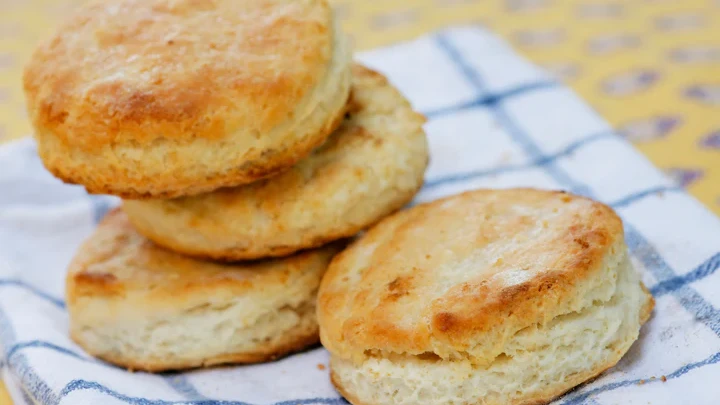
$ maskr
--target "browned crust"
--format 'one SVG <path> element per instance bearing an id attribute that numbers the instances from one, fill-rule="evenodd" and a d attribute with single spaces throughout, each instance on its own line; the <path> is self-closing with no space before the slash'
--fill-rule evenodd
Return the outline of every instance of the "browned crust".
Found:
<path id="1" fill-rule="evenodd" d="M 652 315 L 653 310 L 655 306 L 655 300 L 645 285 L 641 281 L 640 285 L 642 289 L 646 295 L 647 299 L 641 310 L 640 315 L 640 321 L 641 325 L 646 323 Z"/>
<path id="2" fill-rule="evenodd" d="M 349 402 L 354 405 L 375 405 L 373 404 L 367 404 L 360 401 L 353 395 L 348 392 L 340 382 L 331 365 L 330 366 L 330 380 L 333 385 L 338 392 Z"/>
<path id="3" fill-rule="evenodd" d="M 138 233 L 129 222 L 124 212 L 119 207 L 110 211 L 99 225 L 95 232 L 78 250 L 69 266 L 66 278 L 66 294 L 69 308 L 73 306 L 78 299 L 84 297 L 102 297 L 120 301 L 125 300 L 127 291 L 150 291 L 142 297 L 150 302 L 165 305 L 169 302 L 178 303 L 191 297 L 201 299 L 209 294 L 235 296 L 253 289 L 267 289 L 268 285 L 285 284 L 290 277 L 313 274 L 312 278 L 300 277 L 308 283 L 307 288 L 315 290 L 332 256 L 344 247 L 344 241 L 326 245 L 320 248 L 277 259 L 227 264 L 196 260 L 158 246 Z"/>
<path id="4" fill-rule="evenodd" d="M 271 360 L 317 343 L 319 338 L 315 312 L 315 296 L 319 282 L 333 254 L 342 248 L 342 244 L 334 244 L 281 259 L 264 261 L 235 263 L 231 265 L 195 260 L 159 247 L 136 232 L 121 209 L 117 208 L 108 213 L 92 236 L 80 248 L 70 265 L 66 279 L 66 294 L 71 323 L 71 337 L 91 354 L 114 364 L 136 370 L 159 371 L 200 367 L 230 363 L 253 363 Z M 168 319 L 169 313 L 203 310 L 214 302 L 228 302 L 245 294 L 252 294 L 259 299 L 268 294 L 275 296 L 279 294 L 291 299 L 293 294 L 303 301 L 299 307 L 276 303 L 263 309 L 271 311 L 288 309 L 297 313 L 301 321 L 266 341 L 257 342 L 228 353 L 206 352 L 206 357 L 191 359 L 164 358 L 133 350 L 124 350 L 114 353 L 114 348 L 122 345 L 107 344 L 97 345 L 95 340 L 85 336 L 83 332 L 97 328 L 103 339 L 112 339 L 113 322 L 107 323 L 107 307 L 112 307 L 113 319 L 130 319 L 139 325 L 147 319 Z M 202 345 L 194 349 L 202 351 Z"/>
<path id="5" fill-rule="evenodd" d="M 579 385 L 589 381 L 597 377 L 617 364 L 624 355 L 625 355 L 632 345 L 629 345 L 626 351 L 616 352 L 617 356 L 616 358 L 586 373 L 569 376 L 565 387 L 554 389 L 549 389 L 536 395 L 532 398 L 517 401 L 506 405 L 543 405 L 548 404 Z M 354 405 L 385 405 L 379 404 L 364 403 L 360 401 L 342 385 L 332 368 L 332 363 L 331 361 L 330 372 L 330 380 L 338 392 L 347 400 Z M 641 321 L 641 326 L 648 320 L 654 307 L 655 300 L 642 282 L 641 287 L 647 295 L 647 300 L 640 313 Z M 483 402 L 478 402 L 477 405 L 486 404 Z"/>
<path id="6" fill-rule="evenodd" d="M 212 367 L 233 364 L 253 364 L 274 361 L 313 346 L 319 343 L 318 329 L 316 325 L 308 330 L 294 330 L 285 332 L 286 338 L 274 346 L 259 346 L 255 351 L 245 352 L 229 353 L 195 360 L 182 362 L 164 361 L 160 359 L 137 359 L 96 352 L 86 345 L 71 332 L 72 340 L 90 354 L 95 357 L 130 371 L 142 371 L 155 373 L 169 371 Z"/>
<path id="7" fill-rule="evenodd" d="M 425 120 L 382 75 L 355 63 L 353 73 L 350 99 L 347 103 L 347 119 L 322 147 L 287 171 L 270 179 L 239 187 L 223 189 L 198 196 L 171 200 L 125 201 L 124 207 L 131 221 L 140 233 L 160 245 L 189 256 L 222 261 L 233 261 L 285 256 L 301 250 L 320 246 L 334 240 L 350 237 L 401 208 L 410 201 L 422 186 L 424 170 L 428 162 L 426 135 L 421 127 Z"/>
<path id="8" fill-rule="evenodd" d="M 414 354 L 430 351 L 438 344 L 462 353 L 474 337 L 493 332 L 501 339 L 504 328 L 528 326 L 565 304 L 574 294 L 575 285 L 597 273 L 603 259 L 612 246 L 622 246 L 622 222 L 612 209 L 601 203 L 565 193 L 530 189 L 475 190 L 417 206 L 383 220 L 342 253 L 334 258 L 321 284 L 319 299 L 319 320 L 323 328 L 323 343 L 347 358 L 367 350 Z M 433 278 L 433 268 L 441 264 L 423 260 L 418 254 L 400 256 L 395 254 L 399 249 L 410 249 L 414 252 L 428 251 L 436 245 L 455 250 L 456 245 L 444 246 L 431 234 L 446 231 L 448 226 L 454 227 L 465 218 L 460 213 L 469 206 L 482 211 L 480 203 L 491 198 L 497 198 L 493 204 L 530 204 L 534 201 L 549 201 L 553 204 L 577 203 L 579 212 L 565 216 L 565 221 L 555 227 L 547 244 L 531 244 L 496 265 L 501 269 L 528 266 L 554 248 L 549 264 L 545 262 L 531 278 L 509 285 L 480 278 L 453 285 L 447 292 L 422 307 L 422 317 L 401 327 L 393 319 L 406 315 L 403 300 L 383 291 L 382 286 L 410 268 L 415 281 L 426 288 Z M 515 234 L 515 229 L 524 229 L 527 224 L 523 218 L 513 217 L 508 228 L 489 228 L 476 236 L 461 235 L 465 244 L 474 246 L 473 236 L 481 243 L 507 233 Z M 347 286 L 340 280 L 349 271 L 356 271 L 352 252 L 370 243 L 377 247 L 369 253 L 364 251 L 362 285 Z M 458 203 L 452 210 L 439 209 L 450 201 Z M 399 258 L 394 262 L 388 262 L 388 256 Z M 530 224 L 541 220 L 530 218 Z M 544 265 L 554 271 L 543 271 Z M 512 258 L 518 263 L 509 264 Z M 474 361 L 485 361 L 479 357 Z M 492 354 L 481 352 L 482 356 Z"/>
<path id="9" fill-rule="evenodd" d="M 145 228 L 139 224 L 134 224 L 141 233 L 158 244 L 181 254 L 200 259 L 206 259 L 227 262 L 231 262 L 269 258 L 278 258 L 290 255 L 303 250 L 317 248 L 332 242 L 350 238 L 359 232 L 372 226 L 386 216 L 390 215 L 398 210 L 413 198 L 422 185 L 420 185 L 415 191 L 409 192 L 400 204 L 388 208 L 387 212 L 376 221 L 363 226 L 350 226 L 340 231 L 328 234 L 322 237 L 312 239 L 308 238 L 293 246 L 277 246 L 268 245 L 260 249 L 256 247 L 249 249 L 232 248 L 221 251 L 212 251 L 193 249 L 189 249 L 184 245 L 176 243 L 173 239 L 166 238 L 150 229 Z"/>
<path id="10" fill-rule="evenodd" d="M 165 199 L 196 195 L 213 191 L 219 188 L 239 186 L 273 176 L 287 169 L 309 154 L 314 149 L 322 144 L 327 138 L 341 123 L 345 113 L 345 108 L 341 108 L 329 119 L 329 123 L 319 133 L 302 138 L 292 146 L 286 145 L 282 151 L 269 151 L 261 156 L 261 158 L 212 177 L 187 177 L 183 178 L 171 177 L 159 184 L 158 178 L 148 179 L 140 179 L 124 176 L 122 171 L 106 175 L 91 171 L 79 171 L 63 167 L 64 159 L 42 159 L 44 166 L 56 177 L 68 184 L 83 185 L 89 194 L 110 194 L 126 199 Z M 148 190 L 139 192 L 138 188 Z"/>
<path id="11" fill-rule="evenodd" d="M 620 359 L 618 359 L 606 365 L 595 370 L 582 375 L 577 375 L 571 379 L 573 385 L 567 388 L 561 388 L 553 390 L 548 390 L 538 394 L 533 398 L 513 402 L 505 404 L 491 404 L 494 405 L 544 405 L 548 404 L 579 385 L 596 377 L 603 373 L 615 365 Z M 358 400 L 357 397 L 348 392 L 341 384 L 331 367 L 330 376 L 331 382 L 338 392 L 353 405 L 387 405 L 383 404 L 365 403 Z M 466 405 L 489 405 L 484 402 L 476 402 L 478 403 Z"/>
<path id="12" fill-rule="evenodd" d="M 207 138 L 218 139 L 224 135 L 227 111 L 237 115 L 236 120 L 265 133 L 293 112 L 297 103 L 320 81 L 332 57 L 332 11 L 326 0 L 291 2 L 272 0 L 233 1 L 229 0 L 173 2 L 166 0 L 121 0 L 112 2 L 95 2 L 80 8 L 49 38 L 38 46 L 24 70 L 24 86 L 34 121 L 40 126 L 50 128 L 61 141 L 89 151 L 99 146 L 123 142 L 128 137 L 142 143 L 153 140 L 158 134 L 171 139 Z M 272 51 L 273 63 L 258 63 Z"/>
<path id="13" fill-rule="evenodd" d="M 113 194 L 127 199 L 168 198 L 198 194 L 219 188 L 245 184 L 271 176 L 291 166 L 327 138 L 342 112 L 338 111 L 344 103 L 339 90 L 327 91 L 327 83 L 335 82 L 338 65 L 344 79 L 349 75 L 343 37 L 334 27 L 331 8 L 325 0 L 294 2 L 271 0 L 215 0 L 211 1 L 121 0 L 96 2 L 83 7 L 36 49 L 24 70 L 23 85 L 42 160 L 50 172 L 69 184 L 81 184 L 92 194 Z M 237 153 L 223 155 L 215 161 L 194 160 L 194 148 L 206 153 L 212 145 L 238 145 Z M 281 126 L 305 115 L 312 108 L 313 125 Z M 259 142 L 260 137 L 275 131 L 273 142 Z M 328 124 L 320 130 L 320 122 L 326 120 Z"/>
<path id="14" fill-rule="evenodd" d="M 591 371 L 581 374 L 576 374 L 567 378 L 565 386 L 561 388 L 549 389 L 543 392 L 536 394 L 534 397 L 520 400 L 505 404 L 496 403 L 491 405 L 543 405 L 548 404 L 579 385 L 595 378 L 617 364 L 624 354 L 622 352 L 617 358 Z M 340 394 L 353 405 L 387 405 L 383 404 L 364 403 L 360 401 L 343 387 L 331 367 L 330 378 L 333 385 Z M 467 403 L 467 405 L 489 405 L 485 402 L 478 402 L 474 404 Z"/>
<path id="15" fill-rule="evenodd" d="M 251 250 L 247 249 L 236 248 L 219 251 L 194 250 L 188 249 L 183 245 L 177 244 L 172 240 L 164 238 L 160 235 L 154 234 L 150 236 L 151 231 L 143 229 L 144 235 L 160 245 L 168 248 L 182 254 L 200 259 L 205 259 L 226 262 L 232 262 L 246 260 L 253 260 L 265 258 L 283 257 L 297 252 L 303 250 L 319 247 L 333 241 L 349 238 L 365 228 L 366 227 L 355 227 L 333 234 L 329 234 L 322 238 L 318 238 L 304 241 L 296 246 L 267 246 L 262 250 L 255 249 Z"/>

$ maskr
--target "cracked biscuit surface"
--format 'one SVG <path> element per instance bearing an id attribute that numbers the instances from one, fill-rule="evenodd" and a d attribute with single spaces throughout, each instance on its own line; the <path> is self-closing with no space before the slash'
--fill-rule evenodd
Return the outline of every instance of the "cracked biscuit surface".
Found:
<path id="1" fill-rule="evenodd" d="M 223 264 L 194 260 L 159 247 L 136 232 L 120 209 L 115 209 L 103 220 L 96 231 L 81 247 L 70 265 L 66 286 L 67 305 L 70 316 L 70 334 L 74 341 L 94 356 L 129 369 L 155 371 L 191 368 L 227 363 L 251 363 L 270 360 L 318 343 L 318 327 L 315 313 L 317 288 L 331 258 L 342 247 L 336 244 L 280 259 L 231 264 Z"/>
<path id="2" fill-rule="evenodd" d="M 322 143 L 342 119 L 350 85 L 350 52 L 346 39 L 335 24 L 330 6 L 323 0 L 294 1 L 284 0 L 107 0 L 92 3 L 80 9 L 49 38 L 38 46 L 24 70 L 24 86 L 28 109 L 42 162 L 53 174 L 67 182 L 81 184 L 91 193 L 105 193 L 127 198 L 167 198 L 208 192 L 217 188 L 249 183 L 286 169 Z"/>
<path id="3" fill-rule="evenodd" d="M 241 260 L 290 254 L 298 250 L 318 246 L 333 240 L 351 236 L 408 203 L 421 187 L 428 162 L 428 145 L 422 126 L 426 119 L 413 110 L 405 98 L 380 74 L 356 64 L 353 68 L 352 88 L 345 121 L 322 146 L 290 169 L 272 178 L 244 186 L 223 189 L 203 195 L 167 200 L 125 200 L 124 208 L 130 219 L 139 231 L 157 243 L 184 254 L 223 260 Z"/>
<path id="4" fill-rule="evenodd" d="M 318 310 L 322 344 L 331 352 L 332 383 L 355 405 L 400 404 L 538 404 L 547 402 L 614 365 L 637 339 L 641 325 L 647 320 L 655 303 L 630 263 L 620 218 L 607 205 L 565 193 L 530 189 L 478 190 L 419 205 L 384 219 L 333 260 L 319 290 Z"/>

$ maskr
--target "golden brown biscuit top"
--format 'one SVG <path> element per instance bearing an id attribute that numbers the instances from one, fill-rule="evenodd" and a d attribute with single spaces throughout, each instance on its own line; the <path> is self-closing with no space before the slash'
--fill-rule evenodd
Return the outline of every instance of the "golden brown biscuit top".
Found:
<path id="1" fill-rule="evenodd" d="M 218 248 L 232 239 L 227 235 L 242 235 L 237 238 L 247 244 L 274 240 L 267 247 L 280 250 L 293 247 L 291 243 L 283 244 L 294 236 L 312 241 L 302 247 L 317 246 L 313 239 L 334 240 L 337 231 L 349 226 L 349 213 L 358 212 L 358 206 L 374 207 L 375 200 L 367 198 L 403 189 L 396 182 L 408 182 L 402 171 L 416 170 L 412 177 L 421 176 L 427 161 L 426 141 L 422 128 L 425 118 L 412 110 L 410 103 L 379 73 L 357 64 L 352 67 L 352 87 L 347 113 L 343 122 L 330 138 L 310 155 L 291 168 L 276 176 L 240 187 L 219 189 L 211 193 L 174 199 L 158 199 L 142 201 L 126 201 L 125 206 L 131 218 L 140 214 L 151 227 L 159 221 L 178 221 L 191 234 L 196 231 L 218 237 L 203 243 L 215 243 Z M 181 237 L 183 232 L 174 232 L 171 237 Z M 403 185 L 414 193 L 416 187 Z M 418 163 L 408 164 L 409 159 L 417 159 Z"/>
<path id="2" fill-rule="evenodd" d="M 197 260 L 163 249 L 138 234 L 130 224 L 125 213 L 116 208 L 101 222 L 93 235 L 79 250 L 70 267 L 67 282 L 73 284 L 73 295 L 70 300 L 85 296 L 112 298 L 140 297 L 154 303 L 173 303 L 194 301 L 196 296 L 205 301 L 210 297 L 220 300 L 238 297 L 250 290 L 258 290 L 272 286 L 315 281 L 323 274 L 330 260 L 341 246 L 335 244 L 280 259 L 226 264 Z"/>
<path id="3" fill-rule="evenodd" d="M 49 39 L 38 47 L 25 69 L 24 82 L 30 114 L 37 127 L 52 130 L 62 142 L 72 142 L 76 147 L 91 149 L 95 146 L 131 139 L 140 143 L 161 139 L 218 138 L 240 126 L 254 129 L 259 136 L 291 117 L 297 104 L 324 78 L 332 56 L 333 34 L 331 9 L 324 0 L 121 0 L 95 3 L 82 8 Z"/>
<path id="4" fill-rule="evenodd" d="M 402 147 L 409 148 L 406 143 L 416 138 L 411 135 L 421 132 L 425 120 L 423 116 L 413 111 L 408 101 L 392 86 L 382 74 L 355 63 L 352 67 L 352 79 L 353 83 L 344 121 L 326 142 L 297 164 L 279 175 L 243 186 L 219 189 L 211 193 L 174 199 L 145 201 L 141 202 L 165 206 L 170 211 L 186 211 L 197 212 L 199 218 L 212 218 L 212 223 L 218 227 L 218 232 L 225 232 L 223 220 L 230 212 L 234 218 L 243 218 L 249 227 L 254 221 L 267 223 L 262 217 L 269 216 L 277 220 L 291 204 L 300 205 L 303 212 L 293 212 L 287 217 L 288 222 L 314 208 L 328 203 L 328 196 L 333 195 L 356 174 L 369 169 L 365 158 L 381 153 L 381 148 Z M 362 165 L 352 159 L 363 160 Z"/>
<path id="5" fill-rule="evenodd" d="M 478 190 L 420 205 L 386 218 L 333 260 L 320 288 L 318 313 L 322 330 L 322 342 L 333 354 L 348 358 L 377 354 L 433 355 L 447 359 L 466 355 L 480 364 L 498 354 L 493 350 L 504 346 L 501 332 L 497 340 L 482 341 L 501 325 L 513 324 L 516 330 L 549 320 L 577 292 L 576 285 L 596 273 L 608 254 L 615 253 L 623 239 L 622 222 L 612 209 L 598 202 L 565 193 L 526 189 L 507 190 Z"/>

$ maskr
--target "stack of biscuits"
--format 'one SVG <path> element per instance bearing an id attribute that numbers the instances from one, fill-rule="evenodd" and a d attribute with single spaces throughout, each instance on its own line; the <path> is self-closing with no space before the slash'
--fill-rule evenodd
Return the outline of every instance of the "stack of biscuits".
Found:
<path id="1" fill-rule="evenodd" d="M 51 38 L 39 46 L 25 70 L 24 83 L 39 153 L 47 169 L 64 181 L 82 185 L 90 192 L 116 195 L 123 199 L 122 208 L 110 212 L 77 254 L 70 267 L 66 290 L 72 338 L 92 355 L 131 369 L 157 371 L 233 362 L 257 362 L 272 359 L 319 342 L 315 308 L 317 289 L 329 262 L 346 240 L 409 202 L 420 188 L 429 158 L 422 118 L 382 75 L 352 62 L 348 43 L 325 0 L 284 1 L 280 0 L 118 0 L 86 5 Z"/>
<path id="2" fill-rule="evenodd" d="M 64 181 L 83 185 L 90 192 L 122 196 L 122 207 L 111 211 L 76 254 L 66 278 L 71 337 L 90 354 L 130 369 L 161 371 L 230 363 L 261 363 L 320 342 L 330 351 L 331 379 L 340 392 L 355 405 L 416 404 L 541 404 L 615 365 L 639 336 L 640 327 L 650 316 L 654 303 L 630 262 L 620 217 L 605 204 L 562 192 L 529 189 L 477 190 L 399 211 L 420 190 L 429 155 L 422 118 L 382 75 L 352 62 L 348 46 L 325 0 L 109 0 L 84 7 L 35 52 L 25 71 L 24 84 L 40 156 L 48 170 Z M 346 241 L 363 230 L 368 230 L 347 247 Z"/>

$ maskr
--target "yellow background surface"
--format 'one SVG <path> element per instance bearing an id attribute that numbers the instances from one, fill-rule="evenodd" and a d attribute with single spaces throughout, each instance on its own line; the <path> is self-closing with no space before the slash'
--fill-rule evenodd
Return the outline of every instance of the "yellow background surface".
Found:
<path id="1" fill-rule="evenodd" d="M 351 34 L 357 51 L 413 38 L 427 32 L 455 24 L 482 24 L 508 40 L 525 56 L 553 72 L 572 87 L 655 164 L 676 180 L 714 212 L 720 214 L 720 0 L 371 0 L 335 0 L 335 5 L 346 30 Z M 0 142 L 29 135 L 20 81 L 21 69 L 36 42 L 83 0 L 0 0 Z M 0 383 L 0 405 L 10 405 L 7 394 Z"/>

